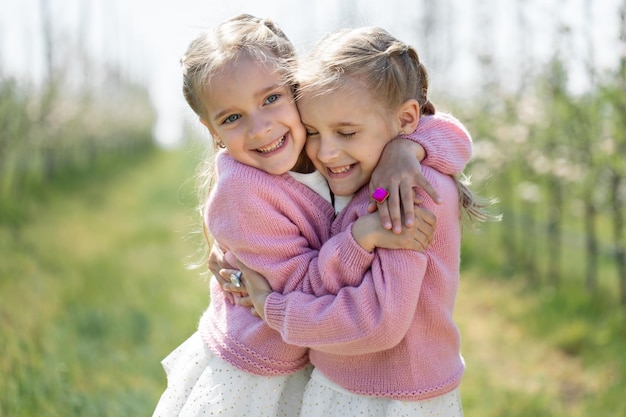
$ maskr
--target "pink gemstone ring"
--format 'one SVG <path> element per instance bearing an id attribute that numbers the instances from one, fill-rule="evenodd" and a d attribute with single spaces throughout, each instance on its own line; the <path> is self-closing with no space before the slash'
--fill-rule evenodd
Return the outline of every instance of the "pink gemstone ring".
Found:
<path id="1" fill-rule="evenodd" d="M 383 203 L 388 197 L 389 193 L 386 189 L 382 188 L 378 188 L 372 193 L 371 197 L 379 203 Z"/>

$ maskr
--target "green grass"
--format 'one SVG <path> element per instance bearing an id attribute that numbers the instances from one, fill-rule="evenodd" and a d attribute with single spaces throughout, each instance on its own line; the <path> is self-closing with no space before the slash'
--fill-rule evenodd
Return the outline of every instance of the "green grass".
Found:
<path id="1" fill-rule="evenodd" d="M 463 340 L 462 350 L 468 367 L 461 386 L 467 416 L 531 416 L 570 417 L 593 415 L 612 417 L 626 417 L 626 404 L 622 398 L 626 389 L 626 362 L 622 352 L 626 344 L 626 315 L 611 297 L 594 298 L 574 289 L 558 292 L 534 288 L 528 284 L 526 279 L 503 279 L 493 275 L 487 276 L 475 267 L 464 269 L 456 316 Z"/>
<path id="2" fill-rule="evenodd" d="M 200 259 L 201 236 L 195 233 L 200 222 L 196 214 L 193 178 L 199 155 L 187 150 L 174 152 L 158 151 L 134 161 L 130 168 L 117 167 L 113 175 L 76 179 L 51 188 L 38 198 L 27 203 L 18 223 L 0 221 L 0 393 L 0 416 L 150 416 L 167 382 L 159 361 L 196 329 L 197 320 L 209 301 L 206 279 L 201 270 L 188 270 L 187 263 Z M 589 297 L 578 284 L 558 292 L 532 286 L 529 278 L 502 272 L 499 256 L 492 251 L 501 234 L 498 224 L 490 224 L 481 235 L 468 231 L 465 236 L 463 276 L 456 315 L 461 330 L 467 369 L 461 388 L 467 417 L 586 416 L 626 416 L 624 356 L 626 317 L 611 295 Z"/>
<path id="3" fill-rule="evenodd" d="M 100 416 L 149 415 L 165 385 L 165 377 L 159 362 L 165 355 L 194 331 L 199 315 L 206 306 L 208 290 L 205 276 L 198 270 L 188 270 L 187 263 L 199 259 L 202 240 L 194 231 L 198 224 L 194 203 L 193 175 L 197 159 L 189 154 L 159 151 L 137 161 L 136 166 L 118 171 L 112 177 L 78 184 L 71 190 L 57 190 L 38 200 L 27 221 L 20 222 L 19 226 L 4 224 L 0 226 L 0 296 L 0 336 L 3 354 L 0 360 L 0 416 Z"/>

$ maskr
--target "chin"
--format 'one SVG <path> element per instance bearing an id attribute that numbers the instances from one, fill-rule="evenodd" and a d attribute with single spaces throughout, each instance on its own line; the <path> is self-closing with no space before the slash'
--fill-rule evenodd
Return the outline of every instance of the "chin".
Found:
<path id="1" fill-rule="evenodd" d="M 344 188 L 342 188 L 335 190 L 331 188 L 331 189 L 334 195 L 339 196 L 352 196 L 356 191 L 347 190 Z"/>

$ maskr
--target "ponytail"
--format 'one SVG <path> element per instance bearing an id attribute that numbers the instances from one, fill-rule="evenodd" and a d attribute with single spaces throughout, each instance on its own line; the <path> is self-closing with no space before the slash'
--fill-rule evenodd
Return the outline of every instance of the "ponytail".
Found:
<path id="1" fill-rule="evenodd" d="M 462 176 L 461 178 L 455 177 L 455 182 L 457 186 L 459 197 L 459 204 L 462 211 L 468 219 L 473 227 L 477 227 L 477 223 L 500 221 L 502 218 L 502 214 L 495 214 L 487 210 L 498 201 L 495 199 L 489 199 L 478 196 L 468 187 L 471 185 L 470 177 Z"/>

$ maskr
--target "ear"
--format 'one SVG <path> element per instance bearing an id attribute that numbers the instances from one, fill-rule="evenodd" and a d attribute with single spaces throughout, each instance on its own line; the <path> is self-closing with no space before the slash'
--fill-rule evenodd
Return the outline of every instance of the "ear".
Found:
<path id="1" fill-rule="evenodd" d="M 400 107 L 399 112 L 399 119 L 400 129 L 403 134 L 409 134 L 413 132 L 417 127 L 419 122 L 420 116 L 420 106 L 416 99 L 409 99 L 403 103 Z"/>

